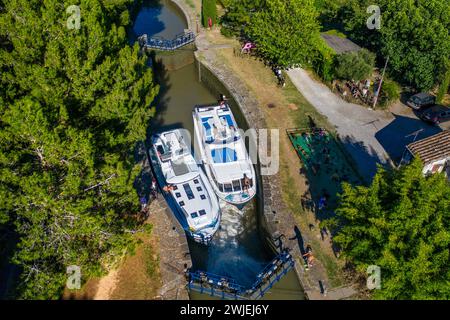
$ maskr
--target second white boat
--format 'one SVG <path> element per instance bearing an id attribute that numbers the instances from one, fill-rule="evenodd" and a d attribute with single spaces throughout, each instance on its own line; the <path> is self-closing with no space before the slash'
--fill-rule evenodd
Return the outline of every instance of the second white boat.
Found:
<path id="1" fill-rule="evenodd" d="M 229 106 L 225 104 L 214 106 L 198 106 L 194 108 L 193 115 L 196 140 L 200 150 L 200 155 L 207 175 L 215 192 L 222 200 L 235 205 L 242 205 L 246 203 L 254 197 L 256 193 L 256 178 L 253 165 L 245 147 L 245 141 L 239 132 L 237 124 Z"/>

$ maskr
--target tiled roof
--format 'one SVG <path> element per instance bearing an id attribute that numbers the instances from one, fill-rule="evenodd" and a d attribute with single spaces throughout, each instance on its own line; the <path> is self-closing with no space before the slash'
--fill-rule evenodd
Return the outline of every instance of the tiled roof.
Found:
<path id="1" fill-rule="evenodd" d="M 430 137 L 421 140 L 408 145 L 407 148 L 414 156 L 418 156 L 425 164 L 445 158 L 450 157 L 450 130 L 446 130 Z"/>

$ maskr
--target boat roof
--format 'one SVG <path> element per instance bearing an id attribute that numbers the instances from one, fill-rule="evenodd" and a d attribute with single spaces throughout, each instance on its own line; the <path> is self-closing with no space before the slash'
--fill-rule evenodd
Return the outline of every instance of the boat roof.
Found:
<path id="1" fill-rule="evenodd" d="M 198 177 L 186 182 L 174 185 L 171 194 L 184 213 L 190 225 L 198 227 L 202 227 L 211 223 L 212 215 L 212 205 L 210 195 L 201 176 Z"/>
<path id="2" fill-rule="evenodd" d="M 237 124 L 231 111 L 227 104 L 216 106 L 212 106 L 196 107 L 195 110 L 198 116 L 198 120 L 201 124 L 203 139 L 206 143 L 221 144 L 229 142 L 240 138 Z"/>
<path id="3" fill-rule="evenodd" d="M 197 121 L 202 124 L 202 130 L 204 141 L 205 154 L 210 164 L 217 182 L 222 183 L 229 183 L 233 180 L 242 179 L 245 173 L 249 178 L 253 177 L 250 159 L 245 148 L 244 142 L 240 134 L 234 117 L 228 105 L 224 104 L 225 105 L 213 106 L 196 107 Z M 214 126 L 218 130 L 216 135 L 213 131 Z M 221 136 L 222 130 L 226 135 Z"/>
<path id="4" fill-rule="evenodd" d="M 153 141 L 154 148 L 158 153 L 160 160 L 161 168 L 167 183 L 172 187 L 170 191 L 173 198 L 186 216 L 189 225 L 198 228 L 202 228 L 211 224 L 214 219 L 213 204 L 211 197 L 215 197 L 214 193 L 209 185 L 207 185 L 206 177 L 201 172 L 190 151 L 187 147 L 183 137 L 179 130 L 172 130 L 154 136 Z"/>
<path id="5" fill-rule="evenodd" d="M 156 150 L 160 157 L 162 170 L 164 173 L 166 181 L 173 184 L 182 183 L 193 179 L 199 175 L 199 169 L 186 144 L 183 137 L 177 129 L 172 131 L 168 131 L 154 136 L 153 143 Z"/>

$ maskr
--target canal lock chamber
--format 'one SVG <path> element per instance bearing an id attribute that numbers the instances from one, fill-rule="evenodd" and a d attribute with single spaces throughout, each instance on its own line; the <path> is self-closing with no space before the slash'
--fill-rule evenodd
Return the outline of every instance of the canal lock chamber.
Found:
<path id="1" fill-rule="evenodd" d="M 277 254 L 276 248 L 270 235 L 266 230 L 263 212 L 264 203 L 259 165 L 256 165 L 258 188 L 257 196 L 243 208 L 239 208 L 221 201 L 222 216 L 221 227 L 217 232 L 210 246 L 200 245 L 188 238 L 189 249 L 192 262 L 192 271 L 202 270 L 209 273 L 231 278 L 244 287 L 249 288 L 254 284 L 259 274 Z M 154 72 L 155 80 L 160 85 L 160 92 L 155 102 L 156 113 L 150 124 L 148 135 L 177 128 L 183 128 L 189 130 L 193 138 L 192 108 L 196 105 L 216 103 L 220 94 L 226 95 L 231 108 L 240 128 L 246 130 L 249 126 L 240 108 L 226 87 L 211 71 L 195 58 L 195 44 L 190 44 L 175 51 L 147 51 Z M 176 4 L 169 0 L 144 1 L 140 9 L 136 11 L 133 27 L 130 33 L 130 41 L 136 41 L 141 34 L 170 39 L 183 32 L 188 26 L 184 13 Z M 295 271 L 292 269 L 264 295 L 264 299 L 304 299 L 304 294 Z M 212 298 L 207 291 L 203 294 L 191 290 L 190 295 L 191 299 L 207 299 Z"/>

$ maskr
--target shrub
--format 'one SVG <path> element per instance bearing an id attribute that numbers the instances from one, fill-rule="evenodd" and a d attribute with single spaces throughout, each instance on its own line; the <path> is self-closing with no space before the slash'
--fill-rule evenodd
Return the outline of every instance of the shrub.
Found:
<path id="1" fill-rule="evenodd" d="M 333 64 L 334 60 L 334 51 L 328 47 L 324 43 L 318 46 L 318 52 L 317 57 L 314 61 L 313 65 L 316 72 L 322 79 L 322 80 L 326 82 L 330 82 L 333 80 L 334 76 Z"/>
<path id="2" fill-rule="evenodd" d="M 223 26 L 222 25 L 220 32 L 221 30 L 221 34 L 226 37 L 229 38 L 233 37 L 234 35 L 233 31 Z"/>
<path id="3" fill-rule="evenodd" d="M 203 26 L 205 27 L 209 27 L 208 22 L 208 21 L 210 17 L 212 21 L 212 25 L 216 25 L 217 15 L 216 0 L 203 0 L 202 3 L 202 18 Z"/>
<path id="4" fill-rule="evenodd" d="M 400 98 L 401 89 L 399 85 L 399 84 L 394 81 L 389 79 L 385 79 L 383 82 L 380 95 L 379 106 L 382 108 L 386 108 L 396 101 Z"/>
<path id="5" fill-rule="evenodd" d="M 366 49 L 363 49 L 358 52 L 354 52 L 344 53 L 337 55 L 335 59 L 335 69 L 334 71 L 337 78 L 347 80 L 352 80 L 359 81 L 368 78 L 371 74 L 373 70 L 375 63 L 375 55 Z"/>
<path id="6" fill-rule="evenodd" d="M 443 68 L 447 70 L 443 73 L 442 79 L 440 83 L 439 89 L 437 95 L 436 102 L 438 103 L 442 103 L 445 95 L 449 90 L 450 88 L 450 60 L 445 67 Z"/>

